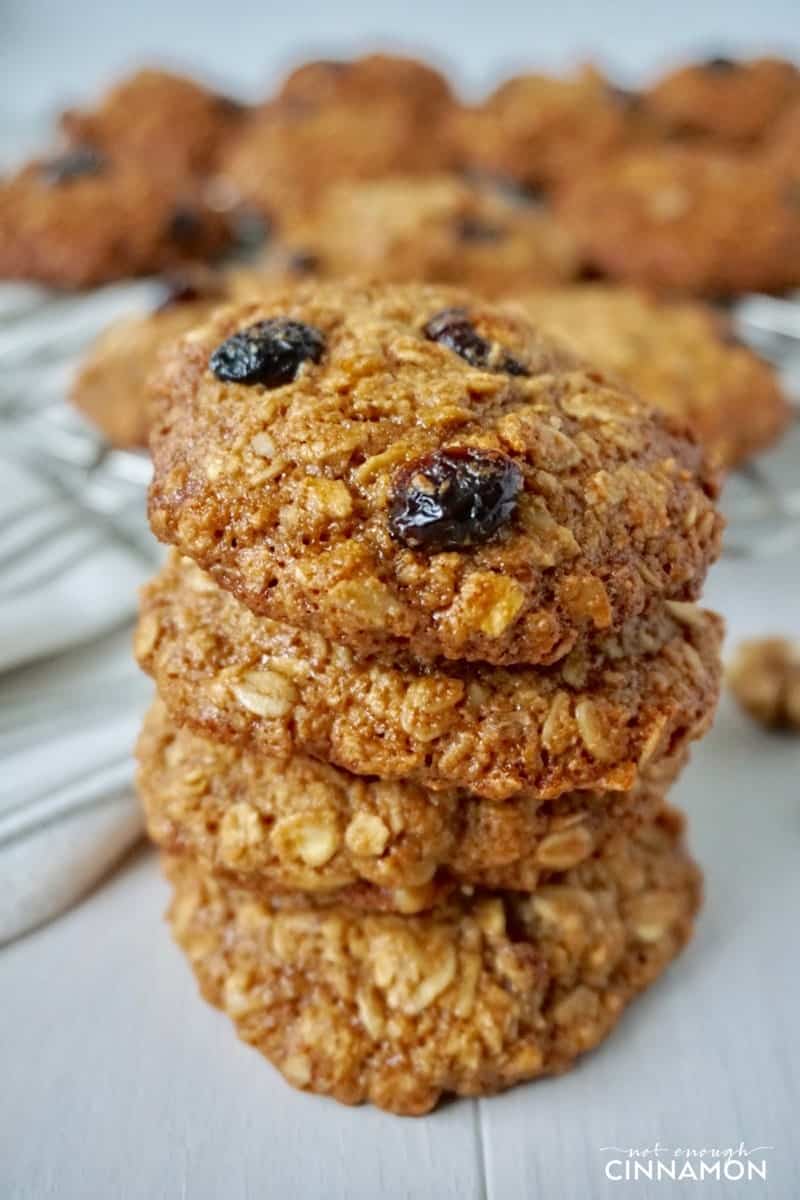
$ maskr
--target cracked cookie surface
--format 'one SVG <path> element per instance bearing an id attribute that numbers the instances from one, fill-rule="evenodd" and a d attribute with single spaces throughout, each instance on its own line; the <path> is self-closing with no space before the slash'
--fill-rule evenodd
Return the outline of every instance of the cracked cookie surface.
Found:
<path id="1" fill-rule="evenodd" d="M 175 724 L 160 701 L 149 712 L 138 745 L 138 791 L 144 805 L 149 836 L 167 852 L 190 857 L 204 871 L 266 896 L 281 891 L 306 891 L 316 899 L 408 913 L 425 910 L 461 885 L 532 891 L 544 877 L 581 864 L 621 830 L 631 830 L 654 816 L 682 764 L 681 755 L 651 765 L 631 792 L 572 792 L 549 802 L 527 793 L 496 803 L 456 787 L 433 792 L 411 782 L 360 777 L 301 755 L 282 761 L 244 752 L 240 747 L 211 741 Z"/>
<path id="2" fill-rule="evenodd" d="M 188 859 L 165 859 L 174 892 L 169 917 L 175 937 L 189 959 L 205 998 L 228 1013 L 241 1037 L 272 1061 L 294 1087 L 330 1095 L 348 1104 L 369 1101 L 392 1112 L 411 1115 L 430 1111 L 444 1092 L 470 1096 L 490 1094 L 527 1079 L 564 1070 L 608 1034 L 634 996 L 659 977 L 690 936 L 701 893 L 701 875 L 682 847 L 680 818 L 669 810 L 631 838 L 620 837 L 600 854 L 529 894 L 476 891 L 420 916 L 360 913 L 346 906 L 316 907 L 300 894 L 266 902 L 205 875 Z"/>
<path id="3" fill-rule="evenodd" d="M 349 650 L 320 636 L 256 616 L 189 561 L 175 556 L 142 593 L 142 609 L 135 645 L 140 664 L 155 678 L 160 694 L 176 721 L 208 735 L 276 758 L 305 753 L 359 774 L 415 781 L 436 789 L 455 785 L 498 800 L 524 790 L 549 798 L 580 788 L 627 790 L 634 786 L 642 766 L 679 751 L 708 728 L 719 689 L 721 620 L 691 604 L 671 603 L 631 622 L 621 632 L 578 647 L 552 668 L 496 668 L 484 664 L 424 663 L 411 659 L 355 659 Z"/>
<path id="4" fill-rule="evenodd" d="M 533 330 L 517 311 L 486 305 L 459 290 L 427 285 L 311 284 L 221 311 L 180 343 L 154 381 L 152 528 L 160 539 L 173 543 L 257 612 L 321 632 L 361 653 L 409 649 L 414 655 L 502 663 L 548 663 L 563 657 L 584 634 L 614 630 L 654 598 L 692 600 L 719 548 L 721 520 L 714 505 L 717 483 L 698 444 L 667 418 Z M 281 330 L 301 328 L 290 355 Z M 500 463 L 511 488 L 500 509 Z M 279 379 L 269 364 L 284 363 Z"/>

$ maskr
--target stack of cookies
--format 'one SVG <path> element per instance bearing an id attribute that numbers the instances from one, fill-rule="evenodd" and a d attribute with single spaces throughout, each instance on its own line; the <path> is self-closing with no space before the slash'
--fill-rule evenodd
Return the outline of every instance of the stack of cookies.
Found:
<path id="1" fill-rule="evenodd" d="M 173 348 L 153 383 L 151 527 L 176 549 L 143 595 L 136 653 L 160 692 L 139 746 L 141 795 L 174 890 L 171 923 L 205 994 L 298 1087 L 403 1113 L 425 1113 L 446 1092 L 477 1096 L 565 1067 L 610 1032 L 628 1001 L 662 973 L 690 936 L 701 876 L 683 847 L 681 817 L 663 805 L 668 788 L 712 718 L 719 685 L 720 620 L 694 603 L 720 541 L 714 481 L 695 442 L 679 426 L 536 332 L 520 314 L 438 285 L 317 284 L 281 289 L 220 309 Z"/>

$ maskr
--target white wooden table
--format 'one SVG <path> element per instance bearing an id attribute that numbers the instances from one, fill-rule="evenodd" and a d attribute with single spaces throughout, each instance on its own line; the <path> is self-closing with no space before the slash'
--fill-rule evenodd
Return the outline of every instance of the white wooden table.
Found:
<path id="1" fill-rule="evenodd" d="M 151 852 L 142 851 L 79 908 L 0 954 L 0 1197 L 18 1200 L 220 1200 L 428 1199 L 591 1200 L 617 1196 L 741 1196 L 793 1200 L 800 1195 L 797 1134 L 800 990 L 797 927 L 800 910 L 800 741 L 763 735 L 728 703 L 675 794 L 692 814 L 692 842 L 707 871 L 708 896 L 697 939 L 665 980 L 633 1007 L 608 1043 L 567 1076 L 526 1086 L 485 1102 L 452 1102 L 425 1119 L 402 1119 L 293 1092 L 257 1054 L 237 1041 L 226 1019 L 199 1000 L 190 973 L 160 919 L 168 895 Z M 607 1146 L 645 1148 L 658 1140 L 667 1147 L 767 1146 L 767 1183 L 680 1183 L 624 1184 L 606 1179 Z M 786 629 L 800 634 L 800 560 L 760 564 L 727 562 L 717 568 L 709 598 L 729 614 L 734 640 L 746 632 Z"/>

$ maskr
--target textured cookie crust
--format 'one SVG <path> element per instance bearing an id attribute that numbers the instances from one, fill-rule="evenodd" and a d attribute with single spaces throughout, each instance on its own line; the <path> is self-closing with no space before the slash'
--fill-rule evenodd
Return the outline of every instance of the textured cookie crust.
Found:
<path id="1" fill-rule="evenodd" d="M 232 1017 L 240 1036 L 272 1061 L 294 1087 L 330 1095 L 349 1105 L 367 1100 L 397 1114 L 418 1115 L 432 1109 L 444 1092 L 473 1096 L 499 1091 L 523 1080 L 561 1071 L 607 1036 L 629 1002 L 660 975 L 690 937 L 701 890 L 701 874 L 683 849 L 678 815 L 668 812 L 631 839 L 621 838 L 600 855 L 530 894 L 479 891 L 417 918 L 359 913 L 348 907 L 316 908 L 300 895 L 273 904 L 211 879 L 185 858 L 165 860 L 175 892 L 169 915 L 174 935 L 187 956 L 205 997 Z"/>
<path id="2" fill-rule="evenodd" d="M 34 162 L 8 181 L 0 183 L 0 278 L 33 280 L 61 288 L 86 287 L 217 257 L 230 242 L 230 230 L 222 216 L 207 209 L 195 193 L 181 193 L 142 165 L 107 160 L 98 172 L 52 182 L 47 162 Z"/>
<path id="3" fill-rule="evenodd" d="M 560 192 L 556 210 L 593 266 L 612 277 L 659 289 L 703 295 L 729 295 L 751 290 L 777 291 L 800 284 L 800 203 L 783 176 L 757 155 L 748 156 L 692 147 L 673 147 L 622 155 L 570 182 Z"/>
<path id="4" fill-rule="evenodd" d="M 719 690 L 721 620 L 691 604 L 673 603 L 633 622 L 621 633 L 581 644 L 553 668 L 494 668 L 481 664 L 422 664 L 410 659 L 355 659 L 349 650 L 312 634 L 256 616 L 191 563 L 175 556 L 144 590 L 135 648 L 140 665 L 153 676 L 174 719 L 210 736 L 277 758 L 304 753 L 360 774 L 419 782 L 435 789 L 458 786 L 498 800 L 525 789 L 545 798 L 582 788 L 628 790 L 635 785 L 641 767 L 677 752 L 708 729 Z"/>
<path id="5" fill-rule="evenodd" d="M 605 370 L 670 415 L 688 421 L 706 447 L 711 461 L 726 469 L 746 459 L 781 436 L 791 414 L 774 369 L 743 345 L 735 342 L 720 316 L 700 303 L 667 303 L 632 289 L 597 284 L 542 290 L 523 294 L 518 298 L 530 320 L 539 328 L 564 340 L 574 351 Z"/>
<path id="6" fill-rule="evenodd" d="M 746 640 L 738 648 L 727 674 L 728 684 L 741 707 L 755 720 L 768 728 L 800 731 L 800 644 L 780 637 Z"/>
<path id="7" fill-rule="evenodd" d="M 458 283 L 483 295 L 495 295 L 539 283 L 561 283 L 577 276 L 579 263 L 572 239 L 545 211 L 513 201 L 502 192 L 472 185 L 453 176 L 416 178 L 393 177 L 357 185 L 339 185 L 328 193 L 312 221 L 287 229 L 289 245 L 314 263 L 316 272 L 334 277 L 358 274 L 395 282 L 420 280 L 442 283 Z"/>
<path id="8" fill-rule="evenodd" d="M 615 88 L 594 68 L 586 67 L 569 79 L 532 74 L 512 78 L 500 86 L 482 105 L 453 112 L 450 122 L 450 135 L 462 166 L 509 178 L 535 188 L 547 188 L 584 172 L 589 167 L 640 136 L 640 115 L 631 97 Z"/>
<path id="9" fill-rule="evenodd" d="M 70 390 L 70 401 L 94 423 L 115 447 L 145 447 L 151 422 L 146 382 L 165 346 L 207 318 L 222 299 L 203 298 L 179 302 L 148 314 L 116 321 L 98 337 L 83 361 Z"/>
<path id="10" fill-rule="evenodd" d="M 147 716 L 138 746 L 138 785 L 151 838 L 167 852 L 191 857 L 204 872 L 213 872 L 240 886 L 265 894 L 296 890 L 361 906 L 413 913 L 430 907 L 438 898 L 462 884 L 532 891 L 545 875 L 575 867 L 597 851 L 611 835 L 654 817 L 682 763 L 677 757 L 652 765 L 631 792 L 572 792 L 550 802 L 526 793 L 497 803 L 456 788 L 433 793 L 414 783 L 359 777 L 303 756 L 281 762 L 205 739 L 175 725 L 160 701 Z"/>
<path id="11" fill-rule="evenodd" d="M 262 214 L 279 227 L 295 220 L 298 213 L 312 212 L 329 187 L 341 181 L 371 180 L 392 174 L 426 174 L 447 169 L 452 159 L 452 149 L 437 113 L 423 119 L 412 103 L 398 98 L 393 102 L 332 103 L 320 106 L 279 100 L 261 110 L 247 125 L 222 159 L 221 171 L 244 205 Z"/>
<path id="12" fill-rule="evenodd" d="M 586 632 L 616 628 L 653 597 L 693 600 L 719 547 L 721 520 L 713 505 L 717 482 L 697 445 L 642 401 L 534 332 L 517 311 L 485 306 L 467 293 L 445 287 L 335 284 L 305 285 L 267 300 L 223 310 L 184 340 L 154 382 L 158 418 L 150 438 L 155 470 L 150 496 L 150 520 L 156 536 L 179 547 L 258 612 L 324 633 L 362 653 L 408 647 L 417 655 L 499 663 L 556 661 Z M 470 541 L 414 547 L 391 526 L 395 503 L 428 484 L 419 475 L 429 455 L 468 448 L 505 465 L 521 483 L 515 510 L 490 537 L 471 539 L 472 524 L 458 528 Z M 209 368 L 210 355 L 231 335 L 260 321 L 283 316 L 313 328 L 322 339 L 318 361 L 304 360 L 293 382 L 280 387 L 221 382 Z M 482 347 L 479 367 L 423 331 L 432 318 L 456 308 L 456 337 L 468 332 Z"/>
<path id="13" fill-rule="evenodd" d="M 793 63 L 773 58 L 735 61 L 728 59 L 713 59 L 685 66 L 667 74 L 643 94 L 644 104 L 676 135 L 705 135 L 717 140 L 738 144 L 755 142 L 767 135 L 775 122 L 793 101 L 800 100 L 800 72 Z"/>
<path id="14" fill-rule="evenodd" d="M 73 142 L 95 146 L 113 157 L 131 158 L 147 169 L 177 180 L 189 176 L 209 175 L 215 167 L 220 153 L 242 123 L 245 110 L 234 101 L 208 90 L 193 80 L 158 70 L 144 69 L 123 80 L 112 88 L 94 110 L 69 110 L 62 115 L 61 122 L 64 131 Z"/>

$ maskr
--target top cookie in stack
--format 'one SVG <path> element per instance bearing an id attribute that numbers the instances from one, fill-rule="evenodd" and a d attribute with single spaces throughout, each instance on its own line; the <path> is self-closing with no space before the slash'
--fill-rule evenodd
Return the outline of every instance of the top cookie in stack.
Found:
<path id="1" fill-rule="evenodd" d="M 268 300 L 226 308 L 183 341 L 156 383 L 160 413 L 150 440 L 155 464 L 149 512 L 155 533 L 193 559 L 254 612 L 345 643 L 357 655 L 386 652 L 503 664 L 557 662 L 583 638 L 619 631 L 656 601 L 694 600 L 719 546 L 720 520 L 714 509 L 715 482 L 697 445 L 670 421 L 535 333 L 520 316 L 444 287 L 327 284 L 271 293 Z"/>

